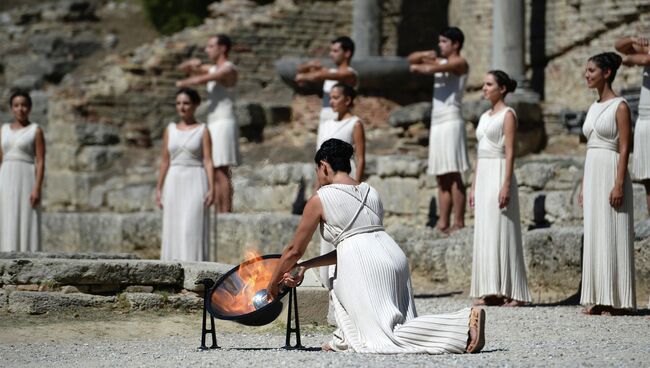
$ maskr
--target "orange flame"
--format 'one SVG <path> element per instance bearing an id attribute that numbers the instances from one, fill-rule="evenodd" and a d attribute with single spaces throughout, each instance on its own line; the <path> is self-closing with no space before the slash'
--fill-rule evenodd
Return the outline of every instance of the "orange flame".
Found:
<path id="1" fill-rule="evenodd" d="M 266 288 L 270 281 L 278 259 L 267 259 L 263 260 L 261 255 L 258 251 L 250 250 L 245 252 L 245 265 L 240 267 L 236 273 L 242 282 L 242 286 L 236 289 L 237 293 L 235 294 L 222 287 L 217 288 L 212 296 L 212 303 L 228 314 L 233 315 L 240 315 L 252 312 L 256 310 L 253 304 L 253 297 L 259 291 Z"/>

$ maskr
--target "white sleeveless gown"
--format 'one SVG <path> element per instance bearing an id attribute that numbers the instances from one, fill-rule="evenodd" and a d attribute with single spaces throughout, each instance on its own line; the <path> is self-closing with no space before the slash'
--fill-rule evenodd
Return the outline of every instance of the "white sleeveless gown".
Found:
<path id="1" fill-rule="evenodd" d="M 33 252 L 41 250 L 40 214 L 40 208 L 33 209 L 30 203 L 30 196 L 35 184 L 35 137 L 38 125 L 32 123 L 25 127 L 14 131 L 10 128 L 10 124 L 3 124 L 1 134 L 1 144 L 3 156 L 0 165 L 0 251 L 7 252 L 17 251 L 22 252 Z"/>
<path id="2" fill-rule="evenodd" d="M 239 129 L 236 118 L 235 111 L 235 98 L 233 88 L 228 88 L 215 81 L 211 81 L 207 83 L 208 100 L 208 128 L 211 136 L 212 144 L 212 158 L 214 167 L 233 166 L 239 165 L 240 161 L 239 136 Z M 216 73 L 218 69 L 217 65 L 213 65 L 208 72 L 212 73 Z M 225 66 L 235 68 L 234 64 L 227 62 Z"/>
<path id="3" fill-rule="evenodd" d="M 498 197 L 504 181 L 506 172 L 504 122 L 507 111 L 515 112 L 509 107 L 491 116 L 486 111 L 481 117 L 477 128 L 478 148 L 478 160 L 476 170 L 474 243 L 470 297 L 478 298 L 488 295 L 496 295 L 527 302 L 532 300 L 528 285 L 523 252 L 517 181 L 513 173 L 510 185 L 510 201 L 504 209 L 499 208 Z"/>
<path id="4" fill-rule="evenodd" d="M 331 294 L 335 310 L 336 321 L 339 327 L 330 343 L 335 350 L 342 351 L 349 350 L 362 353 L 463 353 L 468 339 L 470 308 L 447 314 L 417 316 L 414 303 L 407 258 L 397 244 L 383 229 L 383 206 L 377 192 L 365 182 L 357 186 L 334 184 L 320 188 L 318 192 L 326 221 L 321 223 L 321 235 L 337 247 L 336 276 Z"/>
<path id="5" fill-rule="evenodd" d="M 179 130 L 174 122 L 168 125 L 168 147 L 170 155 L 170 167 L 165 178 L 163 190 L 163 223 L 161 260 L 198 261 L 207 261 L 209 246 L 209 209 L 204 207 L 204 199 L 208 191 L 208 181 L 203 162 L 203 150 L 202 137 L 206 128 L 204 124 L 188 131 Z"/>
<path id="6" fill-rule="evenodd" d="M 609 196 L 615 181 L 618 162 L 618 132 L 615 115 L 619 105 L 626 102 L 623 98 L 618 97 L 600 103 L 596 102 L 591 105 L 583 125 L 583 133 L 588 139 L 583 181 L 584 244 L 581 305 L 595 304 L 611 306 L 615 308 L 636 308 L 634 266 L 633 193 L 631 180 L 627 172 L 624 183 L 624 197 L 622 206 L 615 210 L 609 203 Z"/>
<path id="7" fill-rule="evenodd" d="M 459 76 L 448 72 L 441 72 L 434 75 L 434 87 L 429 141 L 428 174 L 436 176 L 455 172 L 462 173 L 470 169 L 470 165 L 467 151 L 466 142 L 465 122 L 460 113 L 461 102 L 468 74 Z M 446 60 L 442 60 L 442 64 L 448 63 Z"/>

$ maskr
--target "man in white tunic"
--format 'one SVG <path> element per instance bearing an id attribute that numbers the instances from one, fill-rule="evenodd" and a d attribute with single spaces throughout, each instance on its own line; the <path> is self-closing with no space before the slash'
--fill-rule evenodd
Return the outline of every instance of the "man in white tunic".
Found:
<path id="1" fill-rule="evenodd" d="M 409 58 L 411 72 L 422 74 L 434 75 L 434 86 L 429 145 L 428 175 L 436 175 L 438 186 L 439 218 L 436 228 L 444 232 L 464 228 L 465 198 L 466 189 L 462 177 L 462 173 L 470 169 L 466 145 L 465 123 L 460 113 L 462 97 L 469 70 L 469 66 L 465 58 L 459 54 L 464 41 L 464 36 L 461 30 L 455 27 L 451 27 L 441 31 L 438 44 L 440 51 L 440 55 L 434 50 L 421 51 L 412 53 Z M 452 207 L 454 211 L 454 226 L 450 228 L 450 218 Z"/>
<path id="2" fill-rule="evenodd" d="M 635 125 L 632 173 L 637 180 L 641 180 L 645 187 L 648 212 L 650 215 L 650 50 L 648 37 L 625 37 L 618 40 L 615 44 L 616 50 L 625 55 L 623 58 L 623 64 L 627 66 L 643 66 L 643 76 L 638 109 L 638 117 Z"/>
<path id="3" fill-rule="evenodd" d="M 348 85 L 354 87 L 358 86 L 358 74 L 350 65 L 354 52 L 355 46 L 353 41 L 349 37 L 343 36 L 335 39 L 330 43 L 329 57 L 336 66 L 336 68 L 327 68 L 321 65 L 320 60 L 312 60 L 298 66 L 295 81 L 300 85 L 311 82 L 323 82 L 323 95 L 322 104 L 319 121 L 320 124 L 337 117 L 330 106 L 329 101 L 329 94 L 333 86 L 340 82 Z"/>
<path id="4" fill-rule="evenodd" d="M 206 84 L 208 93 L 208 127 L 212 142 L 212 159 L 215 169 L 214 176 L 216 192 L 216 204 L 218 212 L 232 212 L 232 200 L 233 190 L 231 176 L 231 167 L 240 164 L 239 139 L 239 130 L 234 111 L 235 99 L 234 88 L 237 84 L 238 74 L 236 67 L 228 58 L 232 43 L 227 35 L 219 34 L 209 38 L 205 51 L 213 64 L 202 64 L 200 59 L 194 58 L 181 63 L 177 68 L 182 71 L 193 75 L 176 83 L 177 87 L 185 87 L 200 84 Z"/>

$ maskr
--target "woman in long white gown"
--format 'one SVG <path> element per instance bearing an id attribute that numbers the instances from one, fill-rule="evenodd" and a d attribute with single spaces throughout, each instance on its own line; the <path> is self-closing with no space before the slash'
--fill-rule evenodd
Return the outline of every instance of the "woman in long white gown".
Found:
<path id="1" fill-rule="evenodd" d="M 417 316 L 412 291 L 407 258 L 400 248 L 383 229 L 383 208 L 378 193 L 366 183 L 359 183 L 349 176 L 350 168 L 349 160 L 353 152 L 351 145 L 337 139 L 330 139 L 323 144 L 315 156 L 319 181 L 322 185 L 317 194 L 308 201 L 293 240 L 286 248 L 267 288 L 270 299 L 277 296 L 280 282 L 294 287 L 302 278 L 306 269 L 319 266 L 336 264 L 337 269 L 332 293 L 338 329 L 329 343 L 323 345 L 323 350 L 350 351 L 365 353 L 427 353 L 431 354 L 477 352 L 483 348 L 485 341 L 484 334 L 485 312 L 479 308 L 467 308 L 450 314 Z M 307 246 L 319 224 L 321 235 L 335 245 L 336 250 L 300 264 L 297 276 L 293 277 L 288 273 L 304 253 Z"/>
<path id="2" fill-rule="evenodd" d="M 517 185 L 514 169 L 515 143 L 517 120 L 514 110 L 506 105 L 504 99 L 507 94 L 515 90 L 517 83 L 501 70 L 494 70 L 487 73 L 484 78 L 483 91 L 484 97 L 491 102 L 492 108 L 481 116 L 476 134 L 478 139 L 478 156 L 474 178 L 470 192 L 470 207 L 474 208 L 475 215 L 473 260 L 470 296 L 477 299 L 475 304 L 517 306 L 532 301 L 528 286 L 523 251 Z"/>
<path id="3" fill-rule="evenodd" d="M 588 306 L 583 310 L 587 314 L 622 314 L 636 308 L 634 266 L 633 193 L 631 180 L 627 169 L 631 142 L 631 122 L 630 111 L 626 101 L 614 93 L 611 86 L 622 58 L 615 53 L 607 52 L 590 57 L 586 67 L 585 76 L 588 86 L 598 91 L 599 99 L 591 105 L 583 125 L 583 132 L 588 141 L 580 201 L 584 209 L 584 244 L 581 304 Z"/>
<path id="4" fill-rule="evenodd" d="M 164 133 L 162 159 L 156 193 L 156 200 L 159 207 L 163 209 L 163 220 L 161 260 L 196 261 L 207 261 L 209 249 L 209 208 L 214 199 L 213 172 L 210 135 L 205 125 L 197 123 L 193 115 L 200 102 L 200 97 L 194 89 L 182 88 L 176 94 L 176 110 L 180 118 L 179 123 L 170 123 Z"/>
<path id="5" fill-rule="evenodd" d="M 336 118 L 325 121 L 319 124 L 317 139 L 317 151 L 323 143 L 329 139 L 334 138 L 339 139 L 353 146 L 354 152 L 354 158 L 350 160 L 351 169 L 350 176 L 360 183 L 362 180 L 365 168 L 365 133 L 362 120 L 357 116 L 353 115 L 351 110 L 353 106 L 356 95 L 354 88 L 342 83 L 338 83 L 330 88 L 329 104 L 336 116 Z M 320 272 L 321 281 L 327 289 L 331 289 L 334 275 L 334 267 L 321 267 Z M 321 255 L 326 254 L 334 250 L 334 246 L 325 239 L 321 237 Z M 317 179 L 314 184 L 314 192 L 320 186 Z"/>
<path id="6" fill-rule="evenodd" d="M 33 104 L 29 95 L 26 91 L 15 91 L 10 95 L 9 104 L 15 119 L 12 123 L 3 124 L 0 135 L 0 251 L 7 252 L 15 251 L 24 252 L 41 251 L 40 226 L 40 209 L 41 191 L 45 167 L 45 143 L 43 131 L 39 126 L 28 119 Z"/>

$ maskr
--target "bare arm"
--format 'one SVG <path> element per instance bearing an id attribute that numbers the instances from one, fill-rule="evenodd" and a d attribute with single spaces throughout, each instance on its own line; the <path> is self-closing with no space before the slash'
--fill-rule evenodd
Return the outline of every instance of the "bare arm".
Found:
<path id="1" fill-rule="evenodd" d="M 469 69 L 468 65 L 465 59 L 461 58 L 456 58 L 452 60 L 449 60 L 446 64 L 434 63 L 412 64 L 410 67 L 411 72 L 420 74 L 431 75 L 440 72 L 451 72 L 455 74 L 460 75 L 466 74 Z"/>
<path id="2" fill-rule="evenodd" d="M 622 62 L 624 65 L 629 66 L 646 66 L 650 65 L 650 54 L 646 53 L 644 54 L 629 54 L 624 56 Z"/>
<path id="3" fill-rule="evenodd" d="M 499 208 L 504 208 L 508 205 L 510 197 L 510 186 L 512 181 L 512 177 L 514 169 L 515 145 L 516 127 L 516 119 L 512 111 L 507 111 L 504 122 L 505 148 L 505 157 L 506 167 L 505 178 L 499 196 Z"/>
<path id="4" fill-rule="evenodd" d="M 616 50 L 621 53 L 625 55 L 642 54 L 647 54 L 649 50 L 648 48 L 649 42 L 646 37 L 624 37 L 617 40 L 614 45 Z"/>
<path id="5" fill-rule="evenodd" d="M 156 188 L 156 201 L 158 206 L 162 209 L 162 190 L 166 176 L 170 163 L 170 157 L 168 147 L 168 127 L 164 133 L 163 140 L 162 157 L 160 166 L 159 175 Z"/>
<path id="6" fill-rule="evenodd" d="M 353 134 L 353 139 L 355 150 L 356 176 L 356 181 L 361 182 L 364 174 L 365 168 L 365 145 L 366 141 L 365 137 L 365 133 L 362 120 L 358 120 L 355 124 Z"/>
<path id="7" fill-rule="evenodd" d="M 306 204 L 301 220 L 297 228 L 293 239 L 289 245 L 283 250 L 282 255 L 270 281 L 267 287 L 269 296 L 274 298 L 278 293 L 278 284 L 282 279 L 284 273 L 289 272 L 303 255 L 322 217 L 322 206 L 318 195 L 314 195 Z"/>
<path id="8" fill-rule="evenodd" d="M 417 51 L 412 53 L 408 56 L 408 60 L 410 64 L 421 64 L 427 62 L 432 62 L 436 60 L 437 58 L 437 52 L 434 50 L 426 50 L 424 51 Z"/>
<path id="9" fill-rule="evenodd" d="M 210 81 L 217 81 L 225 86 L 230 87 L 236 84 L 238 75 L 237 71 L 233 68 L 228 66 L 229 67 L 222 67 L 216 72 L 212 73 L 206 72 L 198 75 L 192 76 L 182 80 L 176 82 L 176 87 L 185 87 L 189 86 L 194 85 L 204 84 Z"/>
<path id="10" fill-rule="evenodd" d="M 209 72 L 210 65 L 202 64 L 201 60 L 197 58 L 193 58 L 183 62 L 175 68 L 180 71 L 185 73 L 194 75 L 199 74 L 204 74 Z"/>
<path id="11" fill-rule="evenodd" d="M 46 150 L 44 136 L 42 129 L 40 127 L 36 129 L 35 142 L 35 185 L 30 196 L 30 202 L 32 207 L 35 208 L 39 205 L 41 197 L 42 185 L 44 176 L 45 166 L 45 152 Z"/>
<path id="12" fill-rule="evenodd" d="M 611 207 L 618 208 L 622 205 L 624 197 L 624 185 L 627 172 L 631 142 L 631 120 L 629 108 L 626 103 L 620 103 L 616 112 L 616 121 L 619 137 L 619 154 L 616 177 L 614 187 L 611 192 L 609 200 Z"/>
<path id="13" fill-rule="evenodd" d="M 211 138 L 209 132 L 207 128 L 205 128 L 203 134 L 202 141 L 203 139 L 203 163 L 206 173 L 208 180 L 208 192 L 204 201 L 205 207 L 210 207 L 214 202 L 214 197 L 215 193 L 214 188 L 214 170 L 212 158 L 212 151 Z"/>
<path id="14" fill-rule="evenodd" d="M 351 71 L 349 69 L 342 71 L 341 70 L 331 71 L 325 68 L 321 68 L 321 69 L 314 71 L 306 73 L 302 73 L 297 75 L 295 80 L 300 83 L 309 82 L 317 82 L 327 80 L 334 80 L 345 83 L 351 86 L 355 86 L 357 83 L 357 76 Z"/>
<path id="15" fill-rule="evenodd" d="M 307 73 L 322 68 L 322 67 L 319 60 L 311 60 L 309 61 L 298 65 L 297 69 L 297 73 Z"/>

